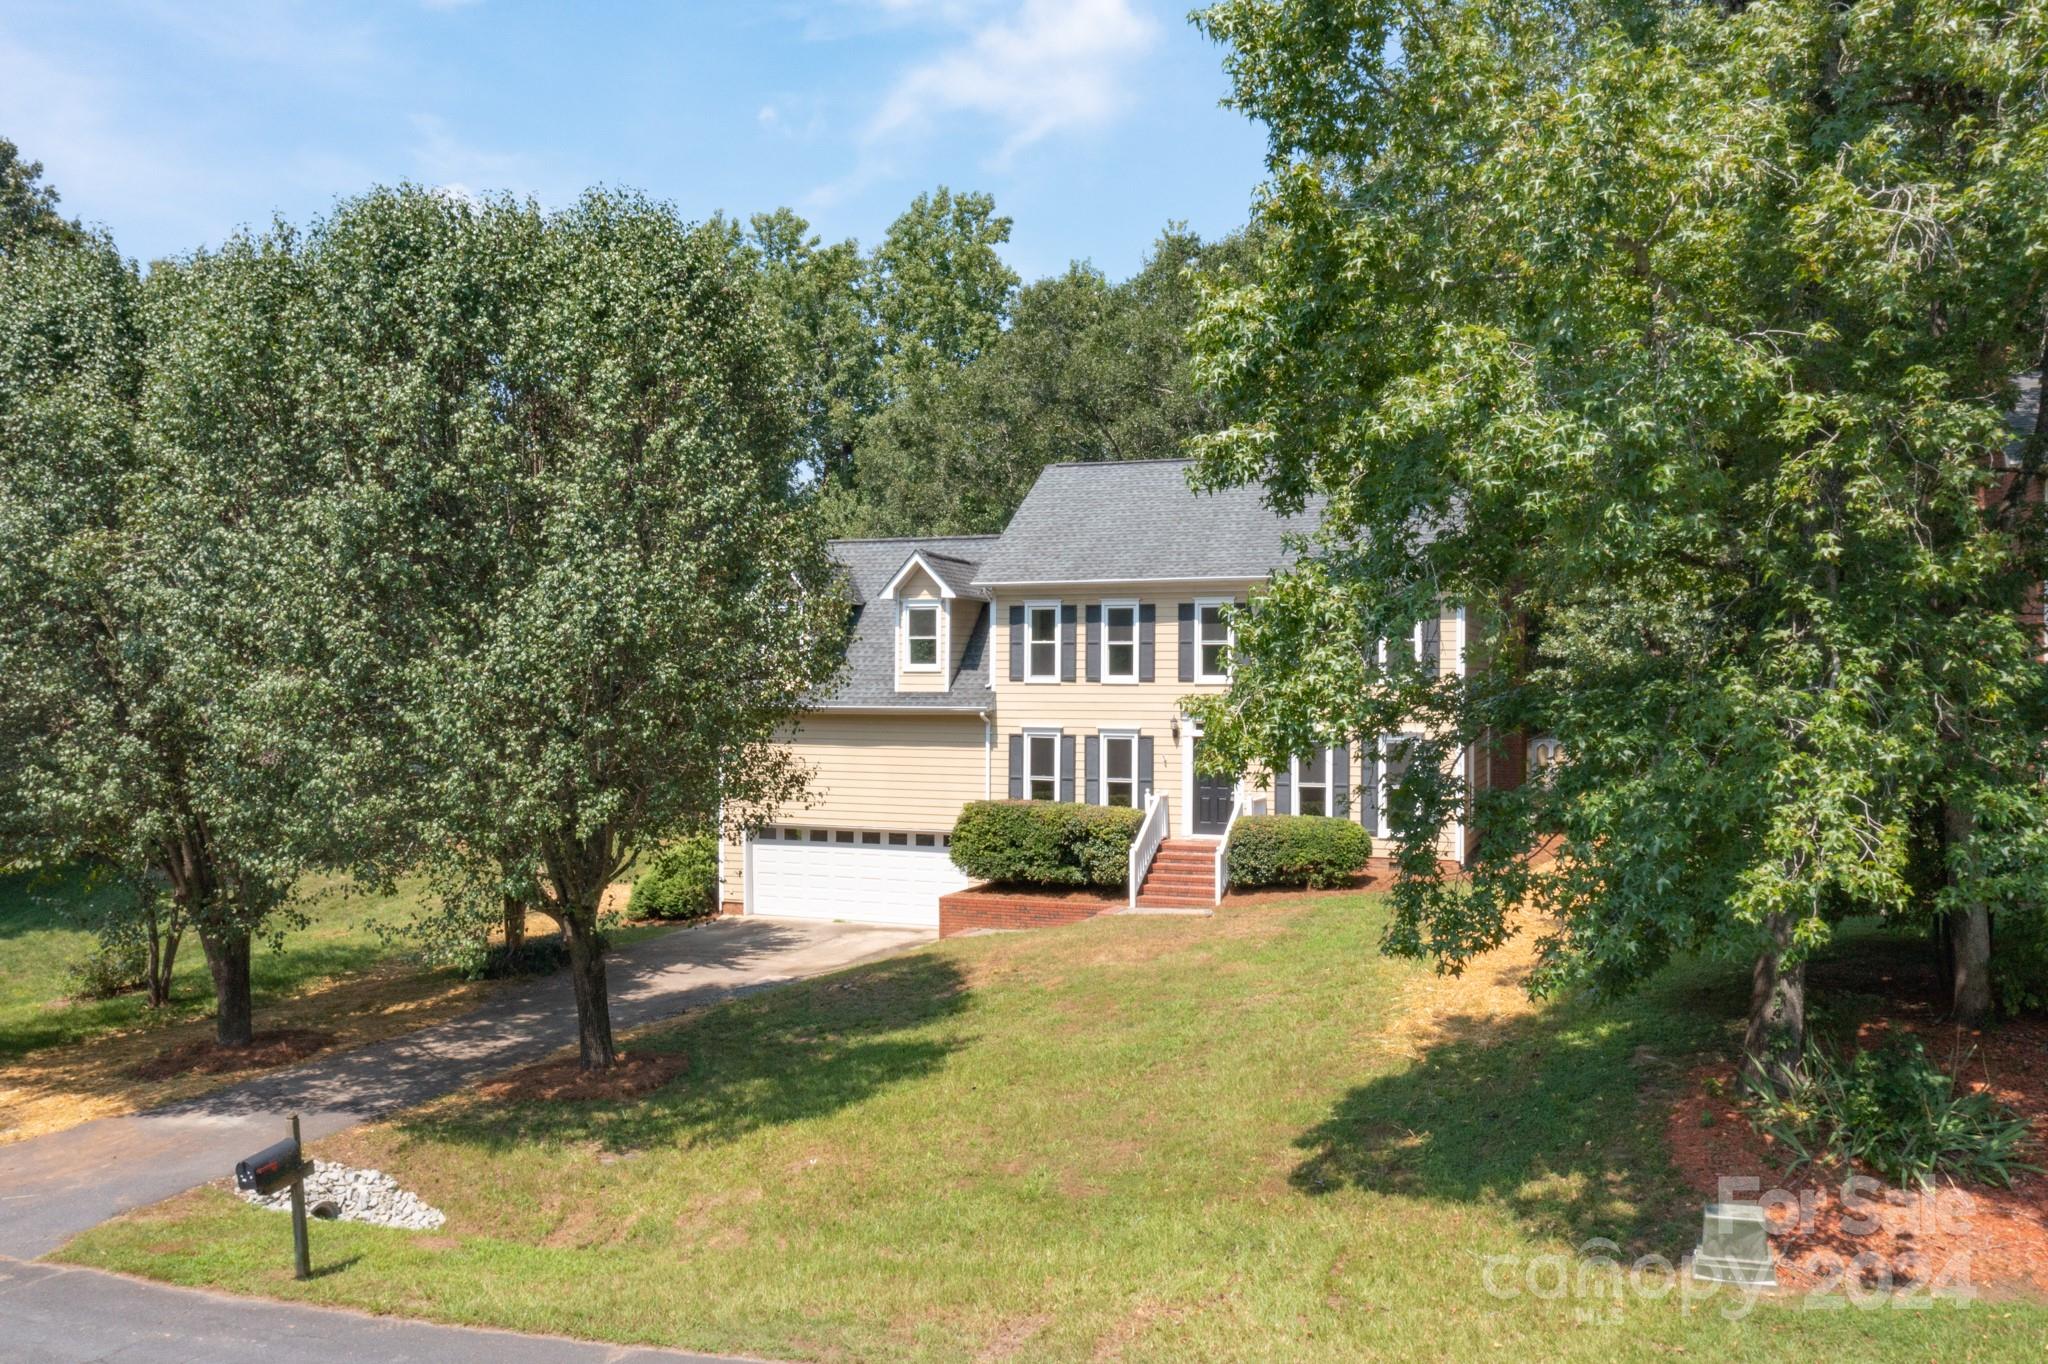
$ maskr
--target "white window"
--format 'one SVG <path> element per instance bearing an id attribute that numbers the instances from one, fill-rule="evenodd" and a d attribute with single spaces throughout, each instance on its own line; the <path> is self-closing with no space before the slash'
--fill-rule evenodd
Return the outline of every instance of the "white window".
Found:
<path id="1" fill-rule="evenodd" d="M 1398 836 L 1400 827 L 1393 815 L 1394 796 L 1405 776 L 1416 750 L 1416 738 L 1411 735 L 1384 735 L 1380 742 L 1380 765 L 1378 799 L 1378 837 L 1391 838 Z"/>
<path id="2" fill-rule="evenodd" d="M 1060 677 L 1060 608 L 1058 603 L 1030 603 L 1026 609 L 1026 654 L 1025 675 L 1026 681 L 1057 681 Z"/>
<path id="3" fill-rule="evenodd" d="M 1292 782 L 1295 808 L 1292 813 L 1303 815 L 1330 815 L 1333 811 L 1333 781 L 1344 781 L 1344 774 L 1333 772 L 1335 749 L 1324 749 L 1311 758 L 1293 760 Z"/>
<path id="4" fill-rule="evenodd" d="M 1130 734 L 1105 734 L 1101 738 L 1100 802 L 1108 806 L 1134 807 L 1136 803 L 1136 782 L 1137 736 Z"/>
<path id="5" fill-rule="evenodd" d="M 906 670 L 934 670 L 938 668 L 940 657 L 940 606 L 936 603 L 911 603 L 904 607 L 905 666 Z"/>
<path id="6" fill-rule="evenodd" d="M 1227 600 L 1198 601 L 1195 605 L 1195 660 L 1196 680 L 1202 682 L 1228 682 L 1231 640 L 1224 613 L 1232 603 Z"/>
<path id="7" fill-rule="evenodd" d="M 1106 682 L 1136 682 L 1138 678 L 1138 605 L 1130 602 L 1103 603 L 1101 622 L 1102 680 Z"/>
<path id="8" fill-rule="evenodd" d="M 1056 732 L 1027 733 L 1023 744 L 1025 763 L 1023 792 L 1026 799 L 1049 801 L 1058 800 L 1060 774 L 1059 765 L 1060 735 Z"/>

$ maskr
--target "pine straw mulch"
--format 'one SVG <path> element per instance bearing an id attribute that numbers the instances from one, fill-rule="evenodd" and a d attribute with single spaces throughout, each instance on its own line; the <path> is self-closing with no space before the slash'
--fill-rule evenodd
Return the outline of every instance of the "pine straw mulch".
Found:
<path id="1" fill-rule="evenodd" d="M 688 1068 L 688 1054 L 655 1052 L 619 1053 L 614 1066 L 604 1073 L 585 1072 L 576 1056 L 531 1065 L 479 1085 L 473 1092 L 479 1097 L 493 1102 L 587 1102 L 636 1098 L 664 1087 Z"/>
<path id="2" fill-rule="evenodd" d="M 1698 1066 L 1685 1077 L 1667 1123 L 1669 1149 L 1682 1176 L 1701 1194 L 1713 1199 L 1722 1176 L 1755 1176 L 1764 1190 L 1781 1189 L 1795 1198 L 1773 1199 L 1767 1210 L 1781 1285 L 1791 1289 L 1971 1289 L 1989 1296 L 2048 1297 L 2048 1173 L 2021 1173 L 2011 1188 L 1943 1182 L 1931 1190 L 1887 1188 L 1845 1208 L 1842 1190 L 1850 1170 L 1805 1164 L 1749 1122 L 1734 1059 Z M 2025 1160 L 2048 1167 L 2048 1019 L 2026 1018 L 1975 1031 L 1945 1021 L 1946 1001 L 1931 965 L 1851 954 L 1809 967 L 1810 994 L 1866 993 L 1882 999 L 1883 1015 L 1863 1022 L 1853 1034 L 1858 1050 L 1876 1046 L 1890 1033 L 1917 1034 L 1933 1058 L 1972 1090 L 1986 1090 L 2031 1121 L 2037 1140 Z"/>
<path id="3" fill-rule="evenodd" d="M 333 1033 L 311 1028 L 287 1028 L 258 1032 L 248 1046 L 223 1047 L 211 1038 L 199 1039 L 161 1050 L 152 1058 L 130 1068 L 127 1075 L 139 1081 L 156 1082 L 186 1075 L 233 1075 L 295 1063 L 333 1046 L 337 1038 Z"/>

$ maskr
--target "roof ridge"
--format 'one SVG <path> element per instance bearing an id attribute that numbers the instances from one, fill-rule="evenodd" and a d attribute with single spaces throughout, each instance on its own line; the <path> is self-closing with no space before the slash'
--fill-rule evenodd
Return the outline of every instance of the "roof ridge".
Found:
<path id="1" fill-rule="evenodd" d="M 1129 466 L 1153 464 L 1191 464 L 1197 461 L 1192 457 L 1150 457 L 1138 459 L 1113 459 L 1058 461 L 1043 466 L 1042 472 L 1060 468 Z"/>
<path id="2" fill-rule="evenodd" d="M 873 537 L 843 537 L 828 539 L 827 544 L 870 544 L 917 543 L 941 540 L 991 540 L 1000 538 L 1001 532 L 984 533 L 939 534 L 925 535 Z"/>

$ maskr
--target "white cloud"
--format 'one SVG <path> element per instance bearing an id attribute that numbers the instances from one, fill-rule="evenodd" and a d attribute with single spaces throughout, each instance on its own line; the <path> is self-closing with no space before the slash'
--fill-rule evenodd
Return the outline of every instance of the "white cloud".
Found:
<path id="1" fill-rule="evenodd" d="M 1025 0 L 1008 16 L 979 22 L 960 43 L 901 74 L 865 128 L 864 140 L 870 147 L 928 133 L 947 115 L 980 115 L 1000 129 L 1004 140 L 994 160 L 1002 162 L 1020 150 L 1055 133 L 1103 126 L 1129 105 L 1129 69 L 1157 41 L 1158 25 L 1133 11 L 1129 0 Z M 921 0 L 874 0 L 890 10 L 913 11 L 922 7 Z"/>
<path id="2" fill-rule="evenodd" d="M 494 151 L 461 140 L 438 115 L 414 114 L 411 119 L 415 137 L 409 151 L 419 178 L 456 198 L 473 201 L 489 193 L 506 192 L 524 196 L 536 194 L 534 165 L 523 154 Z"/>

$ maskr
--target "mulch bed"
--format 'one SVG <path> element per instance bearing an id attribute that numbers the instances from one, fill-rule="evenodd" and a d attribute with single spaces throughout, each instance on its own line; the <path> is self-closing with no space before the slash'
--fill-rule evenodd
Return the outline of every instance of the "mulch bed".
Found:
<path id="1" fill-rule="evenodd" d="M 225 1049 L 212 1040 L 200 1040 L 171 1047 L 129 1070 L 128 1074 L 137 1080 L 158 1081 L 188 1074 L 225 1074 L 266 1069 L 300 1061 L 331 1046 L 336 1039 L 333 1033 L 311 1029 L 283 1029 L 257 1034 L 250 1046 Z"/>
<path id="2" fill-rule="evenodd" d="M 1757 1176 L 1764 1191 L 1780 1188 L 1797 1199 L 1774 1200 L 1767 1208 L 1781 1285 L 1793 1291 L 1869 1292 L 1886 1289 L 1969 1289 L 1988 1296 L 2048 1297 L 2048 1173 L 2020 1174 L 2011 1189 L 1979 1184 L 1867 1193 L 1858 1208 L 1843 1205 L 1844 1181 L 1853 1171 L 1805 1164 L 1752 1126 L 1742 1106 L 1737 1064 L 1723 1060 L 1696 1068 L 1686 1076 L 1666 1124 L 1673 1163 L 1706 1202 L 1716 1197 L 1721 1176 Z M 1971 1089 L 1986 1090 L 2032 1122 L 2037 1144 L 2022 1158 L 2048 1167 L 2048 1019 L 2015 1019 L 1981 1031 L 1960 1028 L 1944 1020 L 1945 1001 L 1933 973 L 1910 963 L 1848 960 L 1816 963 L 1808 978 L 1821 991 L 1847 990 L 1878 995 L 1886 1014 L 1857 1028 L 1856 1046 L 1869 1049 L 1894 1032 L 1917 1034 L 1931 1057 Z"/>
<path id="3" fill-rule="evenodd" d="M 659 1090 L 688 1069 L 688 1056 L 680 1053 L 619 1053 L 612 1069 L 601 1074 L 585 1072 L 577 1058 L 531 1065 L 479 1086 L 477 1092 L 483 1098 L 499 1102 L 585 1102 L 634 1098 Z"/>

